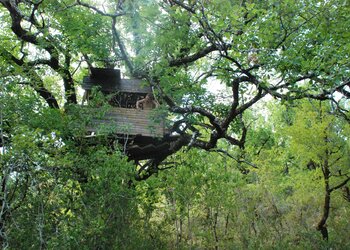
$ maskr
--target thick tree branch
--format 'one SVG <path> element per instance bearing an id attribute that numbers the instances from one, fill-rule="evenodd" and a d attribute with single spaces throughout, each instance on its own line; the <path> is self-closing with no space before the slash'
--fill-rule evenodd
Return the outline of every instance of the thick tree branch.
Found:
<path id="1" fill-rule="evenodd" d="M 267 92 L 264 92 L 262 88 L 260 87 L 258 87 L 258 93 L 249 101 L 238 108 L 237 109 L 236 113 L 238 114 L 242 114 L 245 110 L 249 108 L 254 104 L 257 102 L 267 94 Z"/>
<path id="2" fill-rule="evenodd" d="M 215 45 L 211 45 L 191 55 L 189 55 L 185 57 L 174 59 L 169 61 L 169 65 L 170 67 L 174 67 L 183 66 L 196 61 L 201 58 L 202 58 L 206 56 L 212 52 L 217 50 L 216 46 Z"/>
<path id="3" fill-rule="evenodd" d="M 44 38 L 40 38 L 33 34 L 22 28 L 21 23 L 23 19 L 28 21 L 32 23 L 33 25 L 37 26 L 37 21 L 30 20 L 30 19 L 25 17 L 20 11 L 14 1 L 6 0 L 1 2 L 5 8 L 9 11 L 12 21 L 11 28 L 14 33 L 20 39 L 24 41 L 43 48 L 51 55 L 50 65 L 53 69 L 57 69 L 59 64 L 58 61 L 58 52 L 52 44 L 52 41 L 47 40 Z"/>
<path id="4" fill-rule="evenodd" d="M 202 115 L 208 118 L 210 122 L 219 133 L 223 132 L 222 131 L 222 127 L 221 129 L 220 123 L 216 116 L 214 115 L 210 112 L 202 108 L 196 107 L 187 107 L 183 108 L 179 107 L 172 107 L 171 110 L 172 112 L 180 114 L 195 113 L 201 114 Z"/>
<path id="5" fill-rule="evenodd" d="M 47 51 L 50 56 L 50 60 L 44 59 L 38 59 L 27 64 L 27 66 L 34 66 L 38 64 L 44 64 L 50 67 L 61 76 L 64 82 L 67 101 L 72 103 L 76 103 L 76 95 L 74 86 L 74 82 L 71 75 L 69 71 L 69 66 L 64 67 L 60 66 L 59 61 L 59 52 L 54 45 L 56 42 L 51 39 L 50 35 L 38 36 L 38 34 L 33 34 L 23 28 L 21 24 L 24 19 L 29 22 L 40 30 L 43 35 L 46 31 L 42 31 L 43 27 L 40 26 L 38 21 L 35 19 L 32 13 L 31 17 L 27 17 L 23 14 L 22 14 L 17 5 L 18 3 L 14 1 L 4 0 L 0 3 L 9 11 L 11 18 L 11 28 L 15 35 L 21 40 L 32 44 Z M 41 2 L 35 4 L 30 3 L 34 5 L 32 12 L 33 13 L 37 10 L 38 7 Z M 19 65 L 18 63 L 22 63 L 24 62 L 17 61 L 12 58 L 15 63 Z M 67 62 L 67 57 L 69 54 L 65 53 L 65 59 Z M 45 91 L 43 92 L 40 90 L 41 95 L 44 95 Z"/>
<path id="6" fill-rule="evenodd" d="M 125 46 L 120 37 L 120 35 L 116 28 L 116 17 L 112 17 L 112 29 L 113 39 L 117 42 L 118 46 L 119 49 L 123 59 L 125 62 L 131 74 L 132 75 L 134 75 L 136 73 L 134 69 L 134 67 L 132 63 L 126 50 Z M 117 51 L 114 52 L 117 54 Z M 113 49 L 115 50 L 115 46 Z"/>
<path id="7" fill-rule="evenodd" d="M 117 7 L 115 13 L 112 14 L 104 12 L 100 10 L 94 6 L 83 2 L 79 0 L 77 0 L 77 5 L 79 5 L 92 10 L 101 15 L 104 16 L 110 17 L 112 20 L 113 49 L 115 54 L 118 55 L 118 51 L 116 51 L 115 45 L 116 43 L 118 47 L 123 60 L 125 61 L 127 67 L 132 75 L 134 76 L 138 73 L 135 70 L 133 65 L 127 52 L 125 45 L 122 40 L 119 33 L 116 28 L 117 21 L 116 23 L 117 18 L 126 14 L 122 9 L 122 5 L 123 1 L 118 1 Z"/>
<path id="8" fill-rule="evenodd" d="M 333 191 L 338 189 L 342 187 L 347 184 L 350 180 L 350 177 L 347 177 L 344 181 L 333 187 L 329 189 L 329 192 L 333 192 Z"/>
<path id="9" fill-rule="evenodd" d="M 0 51 L 0 56 L 11 64 L 16 64 L 13 66 L 17 67 L 21 67 L 17 69 L 26 73 L 26 76 L 31 80 L 28 82 L 22 82 L 19 84 L 24 84 L 32 87 L 47 103 L 51 108 L 59 108 L 58 102 L 51 92 L 44 87 L 44 84 L 42 80 L 39 76 L 32 68 L 32 66 L 37 64 L 33 64 L 33 62 L 26 63 L 23 59 L 19 59 L 14 56 L 9 52 L 3 48 L 1 48 Z"/>
<path id="10" fill-rule="evenodd" d="M 246 76 L 242 76 L 237 78 L 232 81 L 232 89 L 233 99 L 229 113 L 225 120 L 222 122 L 221 126 L 226 129 L 227 129 L 230 123 L 231 123 L 238 113 L 237 112 L 237 108 L 239 104 L 239 84 L 243 82 L 251 80 L 250 79 L 250 78 Z"/>
<path id="11" fill-rule="evenodd" d="M 36 82 L 36 84 L 33 84 L 33 82 L 19 82 L 19 84 L 27 85 L 32 87 L 46 102 L 51 108 L 59 108 L 58 102 L 57 101 L 50 91 L 43 86 L 43 82 L 42 81 L 38 79 Z M 38 84 L 39 83 L 41 84 Z"/>

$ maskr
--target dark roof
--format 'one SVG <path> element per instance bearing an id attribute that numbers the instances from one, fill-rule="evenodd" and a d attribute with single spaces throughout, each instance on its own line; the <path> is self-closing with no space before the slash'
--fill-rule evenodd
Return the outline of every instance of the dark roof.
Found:
<path id="1" fill-rule="evenodd" d="M 120 70 L 118 69 L 99 68 L 98 68 L 91 68 L 91 77 L 96 78 L 103 78 L 107 77 L 119 79 L 121 78 L 120 75 Z"/>
<path id="2" fill-rule="evenodd" d="M 114 92 L 116 91 L 134 93 L 148 93 L 152 92 L 150 86 L 146 86 L 141 80 L 137 79 L 121 79 L 120 74 L 120 70 L 116 69 L 92 68 L 91 71 L 91 75 L 84 77 L 82 87 L 83 89 L 88 90 L 92 89 L 94 87 L 101 87 L 101 90 L 107 92 Z"/>

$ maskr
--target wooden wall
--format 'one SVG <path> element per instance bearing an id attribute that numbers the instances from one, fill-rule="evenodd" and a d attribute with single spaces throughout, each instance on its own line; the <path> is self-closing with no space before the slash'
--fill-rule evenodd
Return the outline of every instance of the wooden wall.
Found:
<path id="1" fill-rule="evenodd" d="M 162 119 L 157 114 L 156 110 L 143 110 L 123 108 L 111 107 L 104 116 L 105 117 L 93 119 L 93 126 L 90 131 L 98 131 L 101 127 L 105 126 L 115 131 L 116 134 L 139 135 L 150 137 L 163 137 L 165 132 L 164 122 L 164 118 Z"/>

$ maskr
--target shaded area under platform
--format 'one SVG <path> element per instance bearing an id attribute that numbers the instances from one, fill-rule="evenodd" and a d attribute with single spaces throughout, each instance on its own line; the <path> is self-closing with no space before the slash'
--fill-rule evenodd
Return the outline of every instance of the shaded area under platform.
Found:
<path id="1" fill-rule="evenodd" d="M 164 156 L 169 155 L 171 144 L 179 137 L 177 136 L 167 136 L 159 140 L 153 140 L 153 142 L 149 141 L 146 143 L 147 139 L 145 138 L 135 138 L 132 144 L 127 145 L 126 148 L 126 153 L 129 157 L 129 159 L 133 160 L 137 160 L 152 159 L 161 158 Z"/>
<path id="2" fill-rule="evenodd" d="M 138 135 L 133 136 L 122 134 L 109 134 L 106 141 L 106 135 L 90 135 L 85 137 L 86 142 L 91 145 L 97 144 L 101 144 L 101 137 L 103 137 L 103 140 L 108 142 L 109 146 L 113 145 L 116 146 L 128 156 L 130 160 L 141 160 L 162 158 L 163 157 L 169 155 L 172 145 L 179 137 L 178 135 L 171 136 L 167 135 L 162 138 L 158 138 Z"/>

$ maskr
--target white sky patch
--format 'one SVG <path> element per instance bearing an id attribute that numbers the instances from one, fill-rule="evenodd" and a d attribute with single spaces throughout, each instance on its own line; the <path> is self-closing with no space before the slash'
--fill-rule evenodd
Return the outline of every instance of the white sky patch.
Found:
<path id="1" fill-rule="evenodd" d="M 215 95 L 217 94 L 221 94 L 228 91 L 228 87 L 224 86 L 219 80 L 211 80 L 210 82 L 209 80 L 205 87 L 210 92 Z"/>

